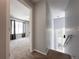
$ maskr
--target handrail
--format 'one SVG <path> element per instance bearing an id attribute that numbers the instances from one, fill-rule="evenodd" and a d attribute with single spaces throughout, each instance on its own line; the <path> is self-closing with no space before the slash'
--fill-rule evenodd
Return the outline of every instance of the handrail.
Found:
<path id="1" fill-rule="evenodd" d="M 72 35 L 68 35 L 65 41 L 64 46 L 66 46 L 68 44 L 72 37 Z"/>

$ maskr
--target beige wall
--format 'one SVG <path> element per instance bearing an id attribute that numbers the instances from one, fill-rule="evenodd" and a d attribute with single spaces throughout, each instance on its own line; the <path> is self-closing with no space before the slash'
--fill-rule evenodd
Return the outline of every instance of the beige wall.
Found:
<path id="1" fill-rule="evenodd" d="M 9 11 L 8 13 L 9 9 L 9 0 L 0 0 L 0 59 L 9 59 L 9 42 L 8 44 L 9 38 L 9 29 L 10 31 L 9 26 L 9 20 L 8 22 L 9 18 Z"/>
<path id="2" fill-rule="evenodd" d="M 48 49 L 54 49 L 54 22 L 52 14 L 54 12 L 51 11 L 52 7 L 53 6 L 48 5 L 50 4 L 48 1 L 44 0 L 43 1 L 41 0 L 40 2 L 35 4 L 35 16 L 34 14 L 35 18 L 34 20 L 35 22 L 35 37 L 34 35 L 35 39 L 34 42 L 35 40 L 34 44 L 35 42 L 35 49 L 40 51 L 44 53 L 47 53 Z"/>
<path id="3" fill-rule="evenodd" d="M 46 51 L 46 47 L 47 49 L 46 44 L 46 0 L 41 0 L 40 2 L 35 4 L 35 49 L 41 51 L 45 53 Z"/>

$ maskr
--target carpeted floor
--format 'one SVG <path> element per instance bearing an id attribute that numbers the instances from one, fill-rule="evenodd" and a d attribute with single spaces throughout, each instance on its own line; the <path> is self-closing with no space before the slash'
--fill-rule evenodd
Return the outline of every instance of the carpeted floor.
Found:
<path id="1" fill-rule="evenodd" d="M 10 59 L 45 59 L 47 58 L 43 55 L 39 53 L 35 52 L 30 53 L 31 49 L 31 45 L 30 42 L 31 42 L 28 37 L 27 39 L 25 38 L 21 38 L 23 39 L 11 40 L 10 45 Z"/>
<path id="2" fill-rule="evenodd" d="M 46 56 L 41 54 L 37 52 L 31 52 L 33 53 L 28 56 L 31 58 L 25 58 L 28 59 L 47 59 Z"/>

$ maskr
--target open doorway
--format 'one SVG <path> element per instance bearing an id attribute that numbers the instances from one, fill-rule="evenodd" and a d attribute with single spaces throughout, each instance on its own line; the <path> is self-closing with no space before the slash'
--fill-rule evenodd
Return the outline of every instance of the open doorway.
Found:
<path id="1" fill-rule="evenodd" d="M 55 33 L 54 31 L 55 37 L 55 48 L 57 51 L 64 52 L 64 45 L 65 37 L 64 39 L 65 31 L 65 18 L 63 16 L 62 18 L 58 18 L 54 19 L 54 25 Z"/>
<path id="2" fill-rule="evenodd" d="M 64 39 L 65 31 L 65 12 L 63 11 L 59 11 L 59 9 L 57 14 L 55 14 L 54 21 L 54 37 L 55 41 L 54 39 L 55 45 L 54 43 L 55 47 L 55 50 L 62 52 L 64 52 L 64 47 L 65 37 Z M 57 11 L 56 10 L 56 12 L 57 12 Z"/>
<path id="3" fill-rule="evenodd" d="M 32 20 L 31 15 L 32 17 L 32 9 L 31 8 L 26 5 L 28 4 L 23 3 L 23 0 L 22 2 L 18 0 L 11 0 L 10 3 L 10 22 L 11 26 L 10 41 L 10 59 L 22 59 L 26 58 L 26 57 L 32 50 Z"/>

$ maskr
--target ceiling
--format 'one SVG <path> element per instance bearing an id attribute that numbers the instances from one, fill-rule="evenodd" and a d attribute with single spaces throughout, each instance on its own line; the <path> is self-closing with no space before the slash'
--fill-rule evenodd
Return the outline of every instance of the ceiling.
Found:
<path id="1" fill-rule="evenodd" d="M 67 7 L 69 0 L 48 0 L 49 4 L 54 8 L 56 9 L 65 10 L 66 6 Z"/>
<path id="2" fill-rule="evenodd" d="M 12 16 L 16 18 L 18 18 L 24 20 L 29 20 L 31 13 L 30 12 L 32 11 L 20 2 L 17 0 L 11 0 L 10 3 L 10 16 Z"/>
<path id="3" fill-rule="evenodd" d="M 10 6 L 10 15 L 17 18 L 25 20 L 27 20 L 31 17 L 28 16 L 32 13 L 30 13 L 30 9 L 28 8 L 17 0 L 11 0 L 10 3 L 11 3 Z M 52 15 L 55 17 L 53 18 L 60 17 L 64 16 L 66 7 L 67 7 L 69 0 L 47 0 L 51 10 Z M 41 1 L 39 0 L 32 0 L 34 2 L 36 2 L 34 3 Z M 53 12 L 54 13 L 52 13 L 52 12 Z"/>
<path id="4" fill-rule="evenodd" d="M 68 4 L 69 0 L 48 0 L 48 4 L 51 12 L 51 14 L 53 17 L 51 18 L 58 18 L 65 17 L 65 10 Z"/>
<path id="5" fill-rule="evenodd" d="M 48 4 L 52 14 L 53 18 L 61 17 L 65 17 L 65 10 L 68 4 L 69 0 L 47 0 Z M 39 2 L 41 0 L 31 0 L 34 2 Z"/>
<path id="6" fill-rule="evenodd" d="M 47 0 L 52 6 L 53 8 L 64 9 L 65 9 L 69 1 L 70 0 Z M 42 0 L 40 0 L 31 0 L 34 2 L 38 2 Z"/>

